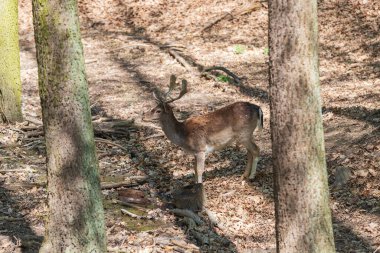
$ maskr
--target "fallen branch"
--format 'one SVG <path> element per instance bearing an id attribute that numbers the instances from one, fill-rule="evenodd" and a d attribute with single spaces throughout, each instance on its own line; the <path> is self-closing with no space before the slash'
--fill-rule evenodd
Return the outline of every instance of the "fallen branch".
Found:
<path id="1" fill-rule="evenodd" d="M 127 215 L 133 218 L 140 219 L 152 219 L 151 217 L 145 216 L 141 216 L 128 211 L 129 210 L 123 209 L 121 209 L 121 211 L 122 213 Z"/>
<path id="2" fill-rule="evenodd" d="M 174 214 L 178 216 L 187 217 L 193 219 L 196 224 L 199 225 L 203 225 L 204 223 L 199 216 L 192 211 L 187 209 L 171 209 L 170 211 Z"/>
<path id="3" fill-rule="evenodd" d="M 85 64 L 89 64 L 93 63 L 98 62 L 98 59 L 89 59 L 85 61 Z"/>
<path id="4" fill-rule="evenodd" d="M 1 171 L 0 169 L 0 173 L 6 173 L 13 172 L 11 173 L 18 172 L 36 172 L 36 170 L 32 169 L 2 169 Z"/>
<path id="5" fill-rule="evenodd" d="M 143 141 L 153 138 L 160 138 L 166 136 L 162 133 L 158 133 L 160 134 L 155 134 L 145 137 L 141 138 L 142 142 Z"/>
<path id="6" fill-rule="evenodd" d="M 129 150 L 122 146 L 118 144 L 108 140 L 100 138 L 95 138 L 95 142 L 102 143 L 110 145 L 115 146 L 121 149 L 127 153 L 129 153 Z"/>
<path id="7" fill-rule="evenodd" d="M 112 118 L 106 117 L 102 117 L 98 115 L 94 115 L 96 116 L 92 116 L 92 120 L 93 124 L 98 124 L 102 122 L 108 122 L 112 121 Z"/>
<path id="8" fill-rule="evenodd" d="M 26 138 L 38 137 L 39 136 L 44 136 L 44 132 L 42 130 L 38 130 L 36 131 L 32 131 L 28 132 L 25 134 Z"/>
<path id="9" fill-rule="evenodd" d="M 182 240 L 170 239 L 171 244 L 172 244 L 179 247 L 190 250 L 199 250 L 199 247 L 195 246 L 196 245 L 189 244 L 185 241 Z"/>
<path id="10" fill-rule="evenodd" d="M 101 184 L 101 188 L 102 190 L 118 188 L 123 187 L 133 187 L 141 185 L 143 183 L 132 182 L 134 183 L 130 182 L 121 182 L 119 183 L 107 183 Z"/>
<path id="11" fill-rule="evenodd" d="M 203 76 L 214 79 L 216 81 L 218 81 L 218 75 L 213 74 L 212 72 L 213 70 L 222 71 L 232 78 L 234 83 L 238 86 L 241 86 L 241 81 L 239 77 L 231 71 L 228 69 L 222 66 L 218 66 L 206 67 L 202 65 L 197 63 L 191 59 L 191 60 L 185 59 L 191 57 L 185 57 L 174 50 L 172 49 L 168 49 L 167 52 L 174 58 L 192 74 L 196 73 L 198 75 Z"/>
<path id="12" fill-rule="evenodd" d="M 38 125 L 36 126 L 23 126 L 19 128 L 23 131 L 33 131 L 40 130 L 42 129 L 42 125 Z"/>
<path id="13" fill-rule="evenodd" d="M 174 50 L 172 49 L 168 49 L 168 53 L 174 58 L 181 64 L 190 72 L 192 73 L 196 72 L 196 69 L 188 63 L 186 59 L 181 55 Z"/>
<path id="14" fill-rule="evenodd" d="M 110 136 L 115 137 L 115 136 L 120 137 L 128 137 L 130 133 L 131 132 L 136 130 L 133 126 L 134 121 L 132 120 L 114 120 L 106 118 L 101 118 L 100 120 L 96 120 L 91 123 L 93 123 L 94 131 L 94 135 L 97 137 L 102 137 L 106 136 L 106 137 Z"/>
<path id="15" fill-rule="evenodd" d="M 116 199 L 116 203 L 117 203 L 121 205 L 136 209 L 141 211 L 145 211 L 145 212 L 149 210 L 149 209 L 133 204 L 128 202 L 117 200 Z"/>
<path id="16" fill-rule="evenodd" d="M 42 144 L 42 145 L 44 144 L 43 139 L 44 138 L 38 138 L 36 139 L 35 139 L 24 145 L 22 146 L 26 148 L 26 149 L 30 149 L 28 150 L 35 148 L 37 146 Z"/>
<path id="17" fill-rule="evenodd" d="M 138 186 L 145 183 L 147 181 L 147 177 L 143 176 L 134 177 L 136 178 L 131 178 L 126 181 L 114 183 L 103 183 L 101 184 L 101 188 L 102 190 L 109 189 L 124 187 L 133 187 Z"/>
<path id="18" fill-rule="evenodd" d="M 29 116 L 27 116 L 23 118 L 25 119 L 25 120 L 36 125 L 37 126 L 42 126 L 42 121 L 36 118 Z"/>

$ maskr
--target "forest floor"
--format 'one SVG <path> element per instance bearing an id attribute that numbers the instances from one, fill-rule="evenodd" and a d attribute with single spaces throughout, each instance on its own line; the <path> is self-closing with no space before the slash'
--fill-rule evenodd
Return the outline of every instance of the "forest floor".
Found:
<path id="1" fill-rule="evenodd" d="M 115 189 L 103 189 L 109 252 L 272 252 L 275 247 L 274 213 L 268 91 L 267 3 L 242 0 L 183 1 L 143 0 L 79 0 L 80 17 L 92 111 L 97 118 L 111 118 L 115 120 L 129 120 L 127 135 L 121 137 L 111 134 L 98 137 L 97 146 L 102 182 L 116 182 L 137 176 L 147 179 L 131 187 L 144 194 L 143 199 L 149 200 L 148 212 L 137 211 L 132 208 L 127 209 L 144 216 L 148 214 L 154 219 L 138 219 L 121 214 L 121 205 L 116 203 L 117 193 Z M 320 69 L 327 164 L 331 197 L 330 201 L 337 253 L 380 253 L 380 3 L 376 0 L 320 0 L 319 4 L 320 56 Z M 198 227 L 185 219 L 175 216 L 168 208 L 173 192 L 181 186 L 191 183 L 193 178 L 193 158 L 169 142 L 157 124 L 141 121 L 142 113 L 153 107 L 152 89 L 166 89 L 171 73 L 188 80 L 189 92 L 183 98 L 175 102 L 176 114 L 180 119 L 208 112 L 236 101 L 249 101 L 260 105 L 264 112 L 264 130 L 259 134 L 255 133 L 255 141 L 262 151 L 256 178 L 250 182 L 242 182 L 240 178 L 245 167 L 246 150 L 236 145 L 210 155 L 207 160 L 204 181 L 208 209 L 214 213 L 221 227 L 211 227 L 207 223 Z M 38 94 L 37 70 L 30 1 L 21 0 L 19 17 L 23 92 L 23 113 L 28 121 L 13 125 L 0 125 L 0 252 L 37 252 L 43 237 L 47 206 L 45 150 L 41 133 L 35 130 L 42 117 Z M 202 77 L 192 69 L 186 68 L 168 53 L 174 48 L 203 66 L 224 66 L 239 76 L 242 81 L 239 87 L 224 81 L 226 77 L 218 77 L 219 81 Z M 207 221 L 205 214 L 201 213 L 202 220 Z"/>

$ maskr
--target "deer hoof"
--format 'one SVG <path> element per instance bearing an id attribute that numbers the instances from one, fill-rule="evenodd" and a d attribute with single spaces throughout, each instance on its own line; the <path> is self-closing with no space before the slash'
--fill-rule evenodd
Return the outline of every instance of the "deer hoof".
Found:
<path id="1" fill-rule="evenodd" d="M 248 175 L 242 175 L 241 177 L 241 181 L 248 181 L 246 182 L 250 181 L 250 179 Z"/>

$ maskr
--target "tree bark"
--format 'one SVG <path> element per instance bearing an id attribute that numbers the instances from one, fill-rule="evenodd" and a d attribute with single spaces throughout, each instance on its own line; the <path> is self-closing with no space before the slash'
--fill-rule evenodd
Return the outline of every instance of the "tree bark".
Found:
<path id="1" fill-rule="evenodd" d="M 291 0 L 287 1 L 275 0 L 269 0 L 269 32 L 270 62 L 271 132 L 273 154 L 276 224 L 277 252 L 294 253 L 304 252 L 327 253 L 335 252 L 328 190 L 321 108 L 319 80 L 318 51 L 317 0 Z"/>
<path id="2" fill-rule="evenodd" d="M 0 0 L 0 7 L 0 53 L 0 123 L 5 122 L 13 122 L 22 120 L 21 103 L 21 88 L 20 65 L 19 46 L 18 23 L 18 0 Z"/>
<path id="3" fill-rule="evenodd" d="M 41 102 L 47 154 L 48 182 L 48 195 L 49 210 L 47 230 L 40 252 L 81 252 L 96 252 L 101 253 L 106 252 L 105 228 L 97 160 L 95 150 L 93 131 L 89 106 L 88 88 L 85 73 L 83 51 L 79 27 L 77 0 L 33 0 L 33 12 L 39 80 L 39 91 Z"/>

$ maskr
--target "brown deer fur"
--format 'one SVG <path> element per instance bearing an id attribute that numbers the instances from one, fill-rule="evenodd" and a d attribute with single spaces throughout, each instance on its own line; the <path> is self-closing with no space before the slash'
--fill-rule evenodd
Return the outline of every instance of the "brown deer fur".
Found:
<path id="1" fill-rule="evenodd" d="M 202 183 L 202 174 L 203 174 L 206 155 L 214 150 L 218 150 L 234 142 L 238 142 L 246 147 L 248 152 L 248 160 L 246 169 L 242 177 L 252 179 L 255 175 L 259 153 L 259 148 L 252 140 L 253 131 L 257 128 L 262 128 L 263 124 L 263 114 L 261 108 L 257 105 L 246 102 L 237 102 L 210 113 L 204 115 L 192 117 L 182 122 L 178 121 L 174 115 L 172 108 L 161 96 L 156 96 L 158 105 L 147 114 L 143 115 L 145 120 L 158 119 L 163 130 L 168 139 L 173 143 L 179 146 L 189 153 L 194 154 L 196 160 L 195 169 L 196 183 Z M 187 92 L 182 90 L 179 97 L 170 101 L 171 102 L 178 99 Z"/>

